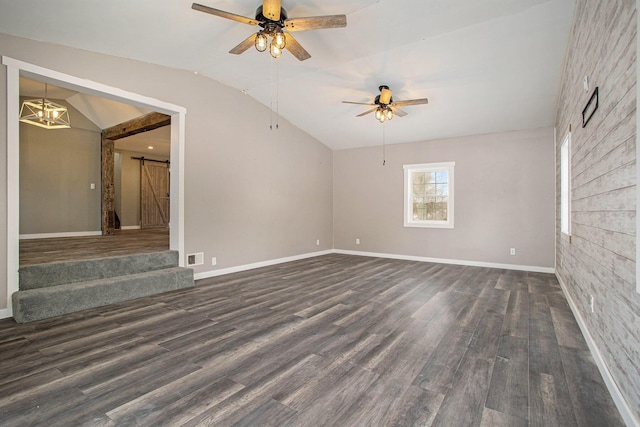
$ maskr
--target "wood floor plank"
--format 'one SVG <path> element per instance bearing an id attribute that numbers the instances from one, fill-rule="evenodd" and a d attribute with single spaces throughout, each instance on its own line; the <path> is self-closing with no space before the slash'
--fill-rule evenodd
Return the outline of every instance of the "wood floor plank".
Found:
<path id="1" fill-rule="evenodd" d="M 551 307 L 550 309 L 555 333 L 557 340 L 559 346 L 568 347 L 581 350 L 589 350 L 581 334 L 581 332 L 570 311 Z"/>
<path id="2" fill-rule="evenodd" d="M 339 377 L 316 383 L 316 387 L 306 388 L 304 393 L 296 395 L 296 400 L 285 399 L 285 404 L 291 407 L 296 408 L 298 412 L 283 425 L 288 426 L 315 425 L 329 425 L 346 414 L 351 413 L 357 405 L 358 399 L 376 381 L 378 375 L 354 365 L 343 365 L 345 368 Z"/>
<path id="3" fill-rule="evenodd" d="M 600 379 L 600 375 L 590 353 L 585 349 L 578 349 L 561 346 L 560 351 L 565 371 L 566 378 L 577 423 L 580 426 L 608 426 L 612 427 L 623 426 L 624 424 L 604 385 Z M 591 403 L 598 402 L 598 404 Z"/>
<path id="4" fill-rule="evenodd" d="M 414 384 L 424 389 L 443 394 L 447 393 L 452 386 L 453 380 L 467 351 L 470 342 L 472 337 L 471 333 L 460 330 L 451 329 L 443 338 L 430 358 L 426 360 L 423 367 L 414 380 Z"/>
<path id="5" fill-rule="evenodd" d="M 516 337 L 528 339 L 529 337 L 529 295 L 527 291 L 518 290 L 511 292 L 508 303 L 503 326 L 503 334 Z"/>
<path id="6" fill-rule="evenodd" d="M 157 426 L 162 425 L 338 425 L 342 426 L 563 425 L 622 425 L 554 275 L 548 274 L 333 254 L 200 280 L 194 288 L 152 296 L 23 325 L 0 320 L 0 426 L 51 425 Z"/>
<path id="7" fill-rule="evenodd" d="M 572 426 L 577 425 L 573 409 L 568 404 L 571 400 L 565 377 L 558 344 L 546 295 L 538 289 L 536 293 L 531 294 L 530 310 L 531 314 L 529 345 L 529 392 L 531 415 L 530 422 L 535 425 L 555 425 Z"/>
<path id="8" fill-rule="evenodd" d="M 529 386 L 528 382 L 529 358 L 528 339 L 506 335 L 501 337 L 500 344 L 493 370 L 487 400 L 485 406 L 501 413 L 510 415 L 509 419 L 518 418 L 524 424 L 528 423 L 529 415 Z M 495 414 L 490 417 L 500 417 Z"/>
<path id="9" fill-rule="evenodd" d="M 124 255 L 135 253 L 169 250 L 169 231 L 166 227 L 157 229 L 133 230 L 116 230 L 114 235 L 106 236 L 67 237 L 60 238 L 26 239 L 20 240 L 20 266 L 61 261 Z"/>
<path id="10" fill-rule="evenodd" d="M 181 425 L 205 412 L 245 387 L 227 378 L 219 378 L 213 377 L 206 371 L 199 371 L 190 374 L 125 403 L 107 412 L 107 416 L 118 425 L 154 426 L 163 425 Z"/>
<path id="11" fill-rule="evenodd" d="M 492 363 L 486 360 L 473 357 L 465 357 L 457 371 L 450 390 L 445 395 L 432 426 L 468 426 L 479 425 L 481 422 L 492 371 Z"/>
<path id="12" fill-rule="evenodd" d="M 481 420 L 480 427 L 525 427 L 529 425 L 527 421 L 523 419 L 519 418 L 485 407 Z"/>
<path id="13" fill-rule="evenodd" d="M 431 424 L 439 408 L 444 396 L 440 394 L 435 393 L 412 386 L 407 388 L 403 381 L 394 378 L 386 377 L 374 382 L 370 388 L 365 391 L 353 405 L 357 410 L 347 412 L 341 417 L 335 420 L 335 425 L 350 426 L 393 426 L 422 425 L 427 426 Z"/>

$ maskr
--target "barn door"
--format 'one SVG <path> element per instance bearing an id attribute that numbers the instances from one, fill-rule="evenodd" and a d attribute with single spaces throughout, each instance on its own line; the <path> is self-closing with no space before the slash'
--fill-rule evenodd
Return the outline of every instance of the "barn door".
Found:
<path id="1" fill-rule="evenodd" d="M 169 208 L 170 204 L 169 191 L 169 163 L 159 163 L 142 160 L 141 165 L 141 228 L 168 227 L 169 223 Z"/>

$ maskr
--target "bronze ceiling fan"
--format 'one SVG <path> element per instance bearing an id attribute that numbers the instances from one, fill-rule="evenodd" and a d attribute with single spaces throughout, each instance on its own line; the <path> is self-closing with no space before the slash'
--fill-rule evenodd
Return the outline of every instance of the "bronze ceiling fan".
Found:
<path id="1" fill-rule="evenodd" d="M 392 97 L 392 92 L 387 85 L 379 85 L 380 95 L 376 96 L 373 103 L 367 103 L 347 101 L 342 101 L 343 103 L 372 106 L 375 107 L 355 116 L 360 117 L 375 112 L 376 119 L 382 123 L 387 120 L 391 120 L 395 114 L 400 117 L 406 116 L 408 114 L 397 107 L 411 106 L 414 105 L 427 104 L 429 99 L 425 98 L 400 101 L 398 100 L 394 101 Z"/>
<path id="2" fill-rule="evenodd" d="M 196 3 L 192 3 L 192 9 L 250 25 L 261 27 L 261 30 L 246 39 L 228 52 L 234 54 L 241 54 L 252 46 L 261 52 L 267 49 L 268 37 L 271 37 L 270 54 L 275 58 L 279 57 L 285 48 L 301 61 L 308 59 L 312 56 L 304 49 L 290 33 L 297 31 L 346 27 L 346 15 L 332 15 L 312 17 L 288 18 L 286 10 L 281 5 L 281 0 L 263 0 L 263 4 L 256 9 L 255 19 L 250 18 L 220 10 Z"/>

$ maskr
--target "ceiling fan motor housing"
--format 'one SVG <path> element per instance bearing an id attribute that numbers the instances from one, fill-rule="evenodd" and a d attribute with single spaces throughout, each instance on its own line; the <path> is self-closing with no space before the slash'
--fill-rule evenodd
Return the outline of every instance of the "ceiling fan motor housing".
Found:
<path id="1" fill-rule="evenodd" d="M 255 20 L 259 22 L 259 26 L 265 28 L 269 26 L 273 26 L 275 25 L 281 28 L 284 28 L 284 22 L 287 18 L 286 10 L 282 6 L 280 9 L 280 18 L 278 21 L 274 21 L 264 16 L 263 11 L 263 7 L 261 4 L 256 10 Z"/>
<path id="2" fill-rule="evenodd" d="M 385 106 L 389 105 L 393 103 L 393 98 L 391 97 L 388 104 L 384 104 L 380 102 L 380 96 L 382 95 L 377 95 L 375 98 L 374 103 L 377 105 Z"/>

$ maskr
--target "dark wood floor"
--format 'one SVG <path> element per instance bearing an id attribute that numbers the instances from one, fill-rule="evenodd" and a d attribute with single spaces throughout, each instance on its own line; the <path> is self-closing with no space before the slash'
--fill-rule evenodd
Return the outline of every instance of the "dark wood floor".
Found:
<path id="1" fill-rule="evenodd" d="M 0 426 L 46 425 L 51 426 L 99 425 L 342 426 L 614 426 L 623 425 L 553 275 L 340 255 L 330 255 L 199 281 L 197 287 L 19 326 L 11 320 L 0 321 Z"/>
<path id="2" fill-rule="evenodd" d="M 155 229 L 133 230 L 116 230 L 114 235 L 108 236 L 68 237 L 63 238 L 29 239 L 20 241 L 20 266 L 71 260 L 75 260 L 133 254 L 138 253 L 162 251 L 169 249 L 169 230 L 165 228 L 157 228 Z"/>

